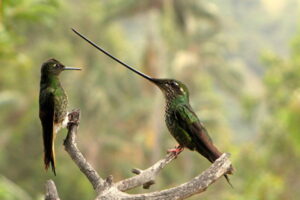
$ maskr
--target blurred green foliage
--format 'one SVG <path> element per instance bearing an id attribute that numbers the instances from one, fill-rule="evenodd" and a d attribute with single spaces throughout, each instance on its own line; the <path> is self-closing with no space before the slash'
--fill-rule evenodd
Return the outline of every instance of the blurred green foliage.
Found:
<path id="1" fill-rule="evenodd" d="M 154 77 L 171 77 L 185 82 L 190 90 L 191 104 L 207 128 L 220 150 L 232 153 L 232 161 L 237 172 L 231 177 L 235 190 L 230 189 L 224 180 L 220 180 L 201 195 L 201 199 L 262 200 L 296 199 L 300 197 L 300 178 L 298 174 L 300 170 L 300 132 L 299 128 L 300 114 L 300 31 L 296 32 L 296 28 L 300 0 L 275 1 L 267 0 L 228 1 L 216 0 L 211 1 L 197 0 L 144 0 L 77 1 L 41 0 L 2 0 L 0 4 L 0 104 L 0 199 L 42 199 L 45 181 L 51 177 L 56 183 L 61 199 L 92 199 L 95 195 L 91 186 L 63 149 L 62 142 L 66 132 L 62 130 L 58 135 L 56 147 L 57 161 L 57 177 L 44 171 L 41 127 L 38 116 L 38 101 L 40 66 L 47 59 L 53 57 L 68 65 L 82 66 L 84 70 L 79 73 L 66 72 L 60 76 L 69 97 L 70 108 L 81 108 L 82 117 L 78 139 L 82 152 L 103 177 L 113 174 L 115 181 L 131 176 L 130 170 L 134 167 L 144 168 L 164 156 L 165 150 L 177 144 L 166 129 L 163 118 L 164 100 L 159 90 L 98 52 L 72 33 L 69 28 L 75 28 L 127 63 Z M 208 162 L 196 153 L 187 150 L 164 170 L 150 191 L 175 186 L 188 180 L 209 166 Z M 132 192 L 145 192 L 140 187 Z M 200 199 L 199 195 L 189 199 Z"/>

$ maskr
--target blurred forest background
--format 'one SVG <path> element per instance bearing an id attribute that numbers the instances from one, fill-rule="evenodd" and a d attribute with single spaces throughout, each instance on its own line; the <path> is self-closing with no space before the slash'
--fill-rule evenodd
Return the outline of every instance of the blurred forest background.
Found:
<path id="1" fill-rule="evenodd" d="M 131 176 L 131 168 L 136 167 L 143 169 L 164 156 L 167 149 L 177 144 L 168 132 L 164 122 L 164 99 L 159 89 L 103 55 L 71 32 L 70 27 L 75 28 L 127 63 L 154 77 L 166 77 L 181 80 L 189 87 L 191 104 L 221 151 L 230 152 L 236 172 L 230 177 L 235 189 L 231 189 L 224 179 L 217 182 L 204 193 L 189 199 L 264 200 L 295 200 L 300 198 L 300 59 L 299 0 L 213 0 L 209 1 L 199 0 L 92 0 L 88 1 L 72 0 L 0 0 L 0 173 L 0 200 L 30 200 L 43 199 L 45 181 L 51 177 L 56 183 L 61 199 L 92 199 L 95 194 L 91 186 L 64 150 L 62 144 L 66 131 L 61 131 L 56 141 L 57 176 L 44 170 L 41 126 L 38 116 L 38 99 L 41 63 L 53 57 L 67 65 L 84 67 L 82 72 L 65 72 L 60 76 L 69 98 L 71 108 L 81 108 L 82 116 L 78 137 L 79 147 L 87 158 L 103 177 L 113 174 L 115 181 Z M 183 183 L 206 169 L 210 164 L 197 153 L 186 150 L 164 170 L 150 191 L 171 187 Z M 138 188 L 131 192 L 148 192 Z"/>

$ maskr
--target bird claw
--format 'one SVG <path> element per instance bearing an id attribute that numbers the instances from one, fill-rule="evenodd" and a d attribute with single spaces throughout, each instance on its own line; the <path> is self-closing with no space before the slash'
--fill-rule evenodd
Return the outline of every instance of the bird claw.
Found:
<path id="1" fill-rule="evenodd" d="M 68 116 L 69 120 L 68 121 L 68 126 L 73 125 L 79 125 L 79 120 L 80 110 L 78 109 L 76 110 L 71 110 L 73 111 L 69 113 Z"/>
<path id="2" fill-rule="evenodd" d="M 185 148 L 179 145 L 177 146 L 176 147 L 172 149 L 168 149 L 167 151 L 168 153 L 172 153 L 175 157 L 176 159 L 177 157 L 184 149 Z"/>

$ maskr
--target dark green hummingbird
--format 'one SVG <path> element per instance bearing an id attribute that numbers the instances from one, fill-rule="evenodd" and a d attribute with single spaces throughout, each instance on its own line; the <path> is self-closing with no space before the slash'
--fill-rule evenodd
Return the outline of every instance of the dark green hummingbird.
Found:
<path id="1" fill-rule="evenodd" d="M 50 163 L 54 174 L 56 175 L 55 166 L 55 159 L 54 142 L 56 135 L 61 128 L 66 127 L 68 120 L 67 112 L 68 100 L 67 96 L 60 82 L 59 77 L 60 73 L 65 70 L 80 70 L 80 68 L 67 67 L 58 61 L 54 59 L 50 59 L 42 64 L 41 71 L 40 89 L 39 102 L 39 116 L 41 121 L 43 133 L 44 155 L 44 162 L 46 170 L 48 170 Z"/>
<path id="2" fill-rule="evenodd" d="M 179 81 L 172 79 L 163 79 L 153 78 L 136 70 L 120 60 L 116 58 L 106 51 L 78 32 L 76 30 L 72 29 L 79 36 L 96 48 L 108 56 L 132 71 L 158 86 L 163 93 L 165 98 L 166 103 L 165 114 L 165 121 L 168 129 L 171 134 L 176 140 L 180 144 L 174 149 L 167 150 L 170 152 L 173 152 L 176 156 L 186 148 L 198 152 L 212 163 L 222 155 L 222 154 L 214 145 L 207 131 L 191 107 L 189 103 L 189 93 L 188 89 L 185 84 Z M 231 185 L 227 174 L 224 175 L 230 185 Z M 233 170 L 232 165 L 228 174 L 232 174 Z"/>

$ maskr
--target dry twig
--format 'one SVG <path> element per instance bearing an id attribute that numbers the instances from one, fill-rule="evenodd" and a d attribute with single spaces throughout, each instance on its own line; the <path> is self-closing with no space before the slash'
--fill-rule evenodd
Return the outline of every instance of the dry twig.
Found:
<path id="1" fill-rule="evenodd" d="M 155 192 L 140 194 L 128 194 L 124 191 L 143 185 L 144 188 L 149 188 L 154 182 L 155 178 L 161 170 L 175 158 L 174 154 L 169 154 L 164 158 L 160 160 L 145 170 L 133 169 L 133 173 L 138 174 L 130 178 L 114 183 L 112 176 L 107 177 L 105 180 L 99 176 L 93 167 L 89 164 L 76 145 L 76 137 L 79 121 L 79 111 L 73 111 L 69 117 L 71 122 L 68 125 L 68 134 L 64 143 L 65 149 L 76 164 L 89 180 L 97 193 L 96 200 L 164 200 L 170 200 L 185 199 L 191 196 L 202 192 L 206 190 L 208 186 L 227 173 L 230 169 L 231 163 L 229 160 L 229 154 L 224 154 L 212 164 L 209 168 L 199 175 L 187 182 L 175 187 L 168 189 Z M 54 183 L 52 182 L 57 196 L 57 200 L 59 200 Z M 52 192 L 52 190 L 47 190 L 47 194 Z M 53 200 L 55 199 L 46 199 L 49 200 Z"/>
<path id="2" fill-rule="evenodd" d="M 45 200 L 60 200 L 55 184 L 52 180 L 48 180 L 45 185 L 46 191 Z"/>

